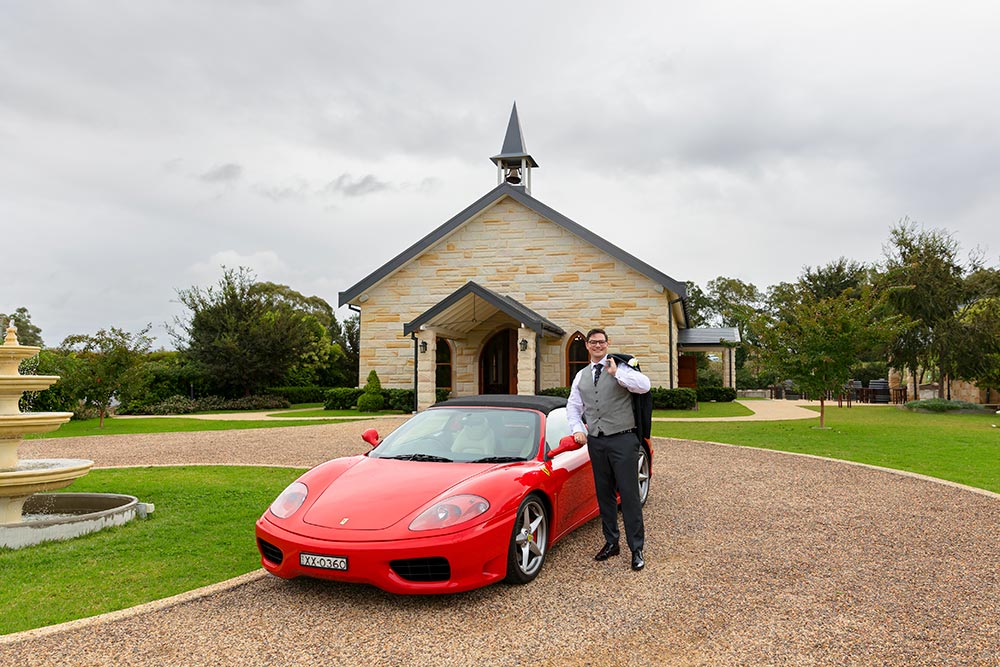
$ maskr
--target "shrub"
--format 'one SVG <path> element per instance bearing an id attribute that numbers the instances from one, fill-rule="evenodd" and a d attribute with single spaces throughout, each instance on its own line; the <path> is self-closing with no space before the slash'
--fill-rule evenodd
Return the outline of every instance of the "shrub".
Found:
<path id="1" fill-rule="evenodd" d="M 570 387 L 553 387 L 540 390 L 538 395 L 547 396 L 555 396 L 565 398 L 569 397 L 571 389 Z"/>
<path id="2" fill-rule="evenodd" d="M 950 400 L 939 398 L 934 399 L 916 400 L 907 402 L 904 407 L 909 410 L 916 410 L 933 412 L 964 411 L 984 411 L 981 405 L 958 400 Z"/>
<path id="3" fill-rule="evenodd" d="M 384 406 L 384 399 L 381 394 L 366 393 L 362 393 L 357 402 L 357 409 L 361 412 L 378 412 L 382 410 Z"/>
<path id="4" fill-rule="evenodd" d="M 338 387 L 326 391 L 324 406 L 326 410 L 347 410 L 357 405 L 359 398 L 363 392 L 362 388 L 352 387 Z"/>
<path id="5" fill-rule="evenodd" d="M 441 402 L 447 400 L 450 396 L 451 392 L 447 389 L 435 389 L 435 398 L 436 402 Z"/>
<path id="6" fill-rule="evenodd" d="M 374 369 L 369 373 L 367 381 L 362 394 L 358 399 L 357 406 L 359 411 L 364 412 L 377 412 L 383 410 L 385 403 L 385 399 L 382 394 L 381 384 L 376 371 Z"/>
<path id="7" fill-rule="evenodd" d="M 698 402 L 730 402 L 736 399 L 736 390 L 730 387 L 698 387 L 696 391 L 697 395 Z"/>
<path id="8" fill-rule="evenodd" d="M 666 389 L 661 387 L 651 388 L 651 393 L 654 409 L 692 409 L 696 406 L 698 398 L 697 392 L 693 389 L 687 388 Z"/>
<path id="9" fill-rule="evenodd" d="M 385 405 L 388 409 L 406 412 L 412 412 L 415 403 L 414 396 L 414 391 L 411 389 L 405 389 L 391 388 L 382 390 Z"/>

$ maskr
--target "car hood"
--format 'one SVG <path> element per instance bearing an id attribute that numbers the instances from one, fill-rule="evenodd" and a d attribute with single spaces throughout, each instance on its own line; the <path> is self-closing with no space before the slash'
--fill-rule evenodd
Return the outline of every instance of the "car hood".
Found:
<path id="1" fill-rule="evenodd" d="M 304 523 L 325 528 L 343 530 L 376 530 L 385 529 L 408 517 L 454 486 L 496 467 L 479 464 L 423 462 L 371 458 L 366 457 L 333 480 L 309 508 L 303 518 Z"/>

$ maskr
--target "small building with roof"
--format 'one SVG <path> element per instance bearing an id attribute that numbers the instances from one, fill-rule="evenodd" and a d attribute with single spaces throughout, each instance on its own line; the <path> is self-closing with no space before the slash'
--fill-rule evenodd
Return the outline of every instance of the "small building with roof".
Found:
<path id="1" fill-rule="evenodd" d="M 418 410 L 435 403 L 436 390 L 444 389 L 457 397 L 475 394 L 535 394 L 546 388 L 568 386 L 576 372 L 589 362 L 583 337 L 591 327 L 605 328 L 613 351 L 634 354 L 655 387 L 682 387 L 679 376 L 680 350 L 711 351 L 725 358 L 724 368 L 733 369 L 732 346 L 740 341 L 731 330 L 689 328 L 685 285 L 532 197 L 531 173 L 539 165 L 526 149 L 515 103 L 500 153 L 490 158 L 497 167 L 497 186 L 338 296 L 340 306 L 348 305 L 359 314 L 359 376 L 362 380 L 375 369 L 384 387 L 415 388 Z M 724 372 L 725 386 L 735 386 L 735 371 Z"/>

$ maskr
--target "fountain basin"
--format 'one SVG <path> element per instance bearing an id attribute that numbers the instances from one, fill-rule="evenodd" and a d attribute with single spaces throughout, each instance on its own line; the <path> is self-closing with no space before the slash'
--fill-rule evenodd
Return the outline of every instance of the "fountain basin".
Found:
<path id="1" fill-rule="evenodd" d="M 24 513 L 32 518 L 28 521 L 0 524 L 0 547 L 16 549 L 34 545 L 42 542 L 74 538 L 114 526 L 124 525 L 138 516 L 143 516 L 152 511 L 152 506 L 138 501 L 137 497 L 121 494 L 75 493 L 45 493 L 33 495 L 24 502 Z"/>
<path id="2" fill-rule="evenodd" d="M 38 459 L 18 461 L 15 468 L 8 470 L 0 470 L 0 525 L 18 522 L 22 513 L 22 508 L 27 498 L 33 494 L 63 488 L 88 472 L 93 465 L 93 461 L 77 459 Z"/>

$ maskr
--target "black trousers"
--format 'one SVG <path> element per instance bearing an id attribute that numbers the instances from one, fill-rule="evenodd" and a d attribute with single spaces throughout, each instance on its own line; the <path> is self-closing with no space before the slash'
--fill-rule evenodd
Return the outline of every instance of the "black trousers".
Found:
<path id="1" fill-rule="evenodd" d="M 604 536 L 608 544 L 619 544 L 618 511 L 616 492 L 620 495 L 622 516 L 628 546 L 633 551 L 642 549 L 644 544 L 644 526 L 639 493 L 638 470 L 640 443 L 635 431 L 607 436 L 591 435 L 587 438 Z"/>

